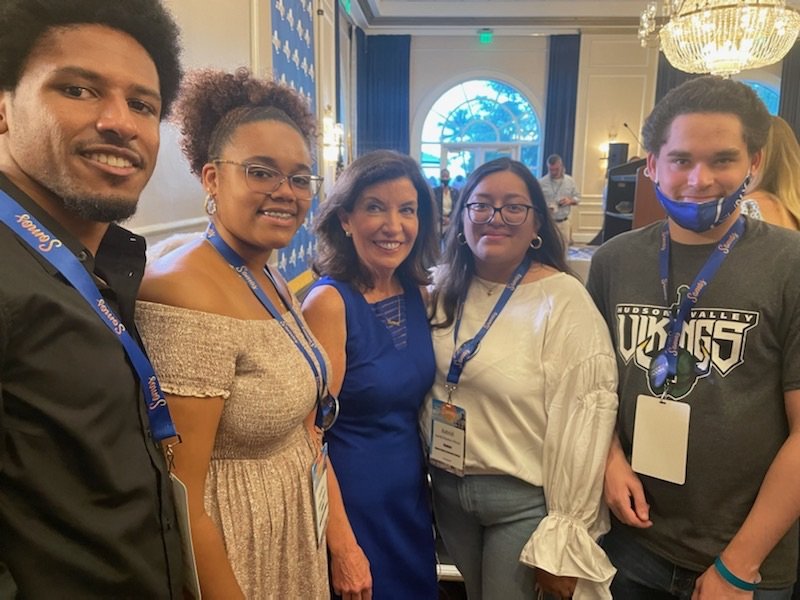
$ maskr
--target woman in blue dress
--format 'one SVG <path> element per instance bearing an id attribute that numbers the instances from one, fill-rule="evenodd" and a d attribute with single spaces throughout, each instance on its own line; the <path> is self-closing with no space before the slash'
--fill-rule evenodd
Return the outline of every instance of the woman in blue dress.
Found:
<path id="1" fill-rule="evenodd" d="M 326 433 L 330 459 L 329 484 L 330 514 L 327 534 L 332 590 L 346 599 L 435 599 L 437 595 L 433 528 L 423 453 L 418 430 L 418 411 L 433 381 L 435 365 L 422 287 L 428 282 L 428 269 L 434 262 L 437 245 L 432 194 L 416 163 L 407 156 L 389 151 L 376 151 L 357 159 L 341 174 L 314 224 L 319 243 L 313 270 L 321 277 L 303 303 L 304 317 L 331 359 L 330 391 L 340 397 L 340 413 L 336 426 Z"/>

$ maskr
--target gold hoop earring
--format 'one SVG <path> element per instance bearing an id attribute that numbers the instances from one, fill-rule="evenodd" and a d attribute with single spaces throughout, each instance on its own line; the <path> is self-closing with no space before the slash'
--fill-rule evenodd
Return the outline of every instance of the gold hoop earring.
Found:
<path id="1" fill-rule="evenodd" d="M 205 210 L 208 216 L 212 216 L 217 213 L 217 208 L 215 199 L 210 193 L 206 195 L 204 206 Z"/>
<path id="2" fill-rule="evenodd" d="M 543 244 L 543 240 L 542 240 L 541 236 L 537 235 L 530 243 L 529 245 L 531 249 L 537 250 L 541 248 Z"/>
<path id="3" fill-rule="evenodd" d="M 467 244 L 467 241 L 462 231 L 459 231 L 456 237 L 459 244 L 463 246 Z"/>

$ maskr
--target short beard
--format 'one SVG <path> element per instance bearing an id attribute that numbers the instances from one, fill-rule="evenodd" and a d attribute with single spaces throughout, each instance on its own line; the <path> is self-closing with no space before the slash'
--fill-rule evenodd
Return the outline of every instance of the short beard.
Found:
<path id="1" fill-rule="evenodd" d="M 63 206 L 70 212 L 85 220 L 103 223 L 112 223 L 127 220 L 135 214 L 137 207 L 137 202 L 132 202 L 128 199 L 119 197 L 84 197 L 78 198 L 70 196 L 62 197 Z"/>

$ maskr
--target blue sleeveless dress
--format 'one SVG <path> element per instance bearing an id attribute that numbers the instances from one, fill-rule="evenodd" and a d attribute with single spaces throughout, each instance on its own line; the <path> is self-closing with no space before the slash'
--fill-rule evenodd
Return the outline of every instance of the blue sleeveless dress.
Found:
<path id="1" fill-rule="evenodd" d="M 330 459 L 336 472 L 347 513 L 356 537 L 370 563 L 374 600 L 435 600 L 437 596 L 434 541 L 424 456 L 418 429 L 418 413 L 424 398 L 433 383 L 435 367 L 431 338 L 421 294 L 416 286 L 406 286 L 403 296 L 405 304 L 406 346 L 398 351 L 387 323 L 379 319 L 362 294 L 349 284 L 324 277 L 316 285 L 332 285 L 344 299 L 347 331 L 346 349 L 347 357 L 346 371 L 340 396 L 340 414 L 336 423 L 326 434 Z"/>

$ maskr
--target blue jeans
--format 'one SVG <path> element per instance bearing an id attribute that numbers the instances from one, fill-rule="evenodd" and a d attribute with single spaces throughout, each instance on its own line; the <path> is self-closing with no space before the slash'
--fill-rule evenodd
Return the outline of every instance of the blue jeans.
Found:
<path id="1" fill-rule="evenodd" d="M 602 540 L 602 544 L 612 563 L 617 569 L 617 573 L 612 583 L 611 592 L 615 600 L 690 600 L 694 589 L 695 581 L 702 573 L 678 566 L 659 556 L 643 546 L 617 524 Z M 755 590 L 753 600 L 791 600 L 793 587 L 774 590 Z"/>
<path id="2" fill-rule="evenodd" d="M 518 561 L 523 547 L 547 513 L 543 489 L 510 476 L 498 475 L 470 475 L 460 478 L 437 468 L 431 468 L 435 516 L 439 530 L 448 552 L 463 576 L 468 600 L 532 600 L 535 586 L 534 570 Z"/>

